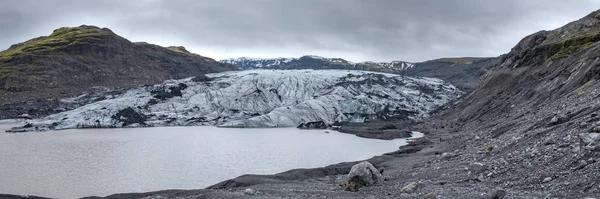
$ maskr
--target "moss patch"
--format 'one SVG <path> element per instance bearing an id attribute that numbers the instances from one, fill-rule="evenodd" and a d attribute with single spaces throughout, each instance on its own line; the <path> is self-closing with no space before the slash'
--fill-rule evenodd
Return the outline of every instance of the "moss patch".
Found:
<path id="1" fill-rule="evenodd" d="M 474 61 L 482 59 L 482 58 L 467 57 L 463 57 L 461 58 L 444 58 L 433 60 L 433 62 L 441 62 L 452 63 L 451 67 L 452 66 L 454 66 L 458 64 L 463 64 L 468 65 L 473 64 Z"/>
<path id="2" fill-rule="evenodd" d="M 8 67 L 0 67 L 0 78 L 4 78 L 5 77 L 13 71 Z"/>
<path id="3" fill-rule="evenodd" d="M 47 53 L 55 53 L 63 49 L 72 45 L 88 44 L 100 41 L 106 36 L 114 34 L 109 30 L 100 28 L 93 26 L 82 26 L 78 27 L 65 27 L 54 30 L 54 31 L 51 35 L 35 38 L 25 42 L 13 45 L 7 50 L 0 52 L 0 61 L 7 61 L 13 59 L 15 56 L 26 53 L 38 53 L 42 54 Z"/>
<path id="4" fill-rule="evenodd" d="M 180 46 L 170 46 L 166 48 L 168 49 L 175 52 L 187 54 L 189 54 L 191 53 L 184 48 L 186 47 Z"/>
<path id="5" fill-rule="evenodd" d="M 559 42 L 552 44 L 552 48 L 555 53 L 547 59 L 552 60 L 567 57 L 576 52 L 587 49 L 589 46 L 599 39 L 600 35 L 600 32 L 590 31 L 578 35 L 572 34 L 567 36 Z"/>

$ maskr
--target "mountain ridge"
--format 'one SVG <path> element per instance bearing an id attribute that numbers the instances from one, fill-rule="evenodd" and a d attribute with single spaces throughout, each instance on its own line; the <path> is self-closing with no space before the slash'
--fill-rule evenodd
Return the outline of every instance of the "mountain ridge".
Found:
<path id="1" fill-rule="evenodd" d="M 226 63 L 231 64 L 237 67 L 241 70 L 260 69 L 292 70 L 295 69 L 332 69 L 359 70 L 379 72 L 404 75 L 416 77 L 433 77 L 448 81 L 465 91 L 469 92 L 476 88 L 479 82 L 479 78 L 497 64 L 500 58 L 494 57 L 490 58 L 482 57 L 471 57 L 441 58 L 417 63 L 401 61 L 381 62 L 368 61 L 356 62 L 347 61 L 341 58 L 328 58 L 311 55 L 306 55 L 298 58 L 255 58 L 243 57 L 220 60 L 221 63 Z"/>
<path id="2" fill-rule="evenodd" d="M 240 70 L 259 69 L 282 69 L 286 70 L 293 69 L 335 69 L 358 70 L 364 70 L 378 72 L 396 73 L 402 70 L 412 67 L 415 63 L 401 61 L 383 62 L 366 61 L 360 62 L 353 62 L 340 58 L 329 58 L 313 55 L 305 55 L 298 58 L 257 58 L 243 57 L 220 60 L 221 63 L 228 63 L 237 66 Z M 302 63 L 310 60 L 318 60 L 322 61 L 321 65 L 307 65 L 307 63 Z M 378 69 L 376 66 L 383 67 Z M 310 67 L 316 67 L 314 68 L 308 68 Z M 373 68 L 368 68 L 370 66 Z"/>
<path id="3" fill-rule="evenodd" d="M 208 73 L 236 70 L 232 65 L 220 63 L 210 58 L 191 53 L 183 47 L 164 47 L 144 42 L 132 42 L 116 34 L 109 29 L 83 25 L 78 27 L 65 27 L 54 30 L 50 35 L 39 37 L 13 45 L 7 49 L 0 52 L 0 118 L 13 118 L 20 114 L 27 113 L 34 116 L 60 111 L 51 101 L 58 99 L 74 97 L 83 94 L 130 88 L 138 85 L 159 83 L 165 80 L 191 77 Z M 23 103 L 30 103 L 39 109 L 19 106 Z"/>

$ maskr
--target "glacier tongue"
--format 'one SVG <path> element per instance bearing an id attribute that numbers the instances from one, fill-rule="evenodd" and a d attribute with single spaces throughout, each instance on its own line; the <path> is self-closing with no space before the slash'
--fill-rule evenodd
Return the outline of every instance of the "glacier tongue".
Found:
<path id="1" fill-rule="evenodd" d="M 330 124 L 339 121 L 362 120 L 366 118 L 379 119 L 403 119 L 418 120 L 428 116 L 429 112 L 459 97 L 464 93 L 450 84 L 434 78 L 416 78 L 375 72 L 336 70 L 247 70 L 206 75 L 212 80 L 195 82 L 192 78 L 165 81 L 161 84 L 138 87 L 116 96 L 69 111 L 49 116 L 40 120 L 36 120 L 21 130 L 34 130 L 103 127 L 192 125 L 217 125 L 225 127 L 293 127 L 305 122 L 323 121 Z"/>

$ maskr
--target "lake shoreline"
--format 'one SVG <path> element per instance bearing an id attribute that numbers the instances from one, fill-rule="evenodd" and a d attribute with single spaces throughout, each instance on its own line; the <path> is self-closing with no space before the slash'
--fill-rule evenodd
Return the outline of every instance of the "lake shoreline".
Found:
<path id="1" fill-rule="evenodd" d="M 247 187 L 258 186 L 264 186 L 274 189 L 285 188 L 286 184 L 313 180 L 317 180 L 334 176 L 346 175 L 352 166 L 363 161 L 367 161 L 378 167 L 386 167 L 399 161 L 405 161 L 405 164 L 410 164 L 428 157 L 435 155 L 431 150 L 423 150 L 434 147 L 435 143 L 431 140 L 437 140 L 438 136 L 431 136 L 425 128 L 418 124 L 400 122 L 391 124 L 403 127 L 402 129 L 411 128 L 422 132 L 425 136 L 415 139 L 418 145 L 408 145 L 400 146 L 398 150 L 373 157 L 365 160 L 348 162 L 343 162 L 323 167 L 311 168 L 301 168 L 289 170 L 281 173 L 266 175 L 247 174 L 221 182 L 203 189 L 191 190 L 164 190 L 152 192 L 138 193 L 122 193 L 101 197 L 96 196 L 84 197 L 86 199 L 113 199 L 136 198 L 142 198 L 150 196 L 167 197 L 187 197 L 185 196 L 204 198 L 244 198 L 249 196 L 243 193 Z M 377 123 L 345 124 L 346 127 L 359 126 L 364 128 L 360 136 L 354 133 L 359 131 L 348 131 L 340 130 L 341 133 L 353 134 L 357 136 L 366 138 L 387 140 L 388 136 L 400 136 L 396 138 L 405 138 L 403 133 L 398 133 L 398 131 L 405 131 L 396 129 L 397 132 L 389 130 L 382 134 L 381 126 L 391 123 L 376 122 Z M 279 196 L 275 193 L 275 197 L 287 197 L 283 195 Z M 341 192 L 342 196 L 347 192 L 343 191 Z"/>
<path id="2" fill-rule="evenodd" d="M 314 175 L 314 173 L 322 173 L 325 175 L 333 175 L 346 172 L 353 164 L 360 161 L 354 161 L 352 162 L 345 162 L 322 167 L 307 169 L 294 169 L 274 175 L 245 175 L 210 186 L 205 189 L 209 190 L 213 190 L 224 187 L 238 187 L 258 184 L 276 181 L 283 178 L 285 181 L 307 179 L 318 177 L 324 175 Z M 393 134 L 403 138 L 407 134 L 401 133 L 393 133 L 394 131 L 399 132 L 404 132 L 404 130 L 392 129 L 385 129 L 386 133 L 383 134 Z M 381 134 L 379 127 L 374 126 L 373 136 Z M 388 157 L 381 158 L 376 157 L 369 160 L 374 161 L 384 161 L 388 159 Z M 3 119 L 2 124 L 14 122 L 16 120 L 9 121 Z M 170 190 L 168 191 L 162 191 L 159 193 L 168 193 L 179 190 Z M 375 138 L 373 137 L 370 139 L 388 140 L 390 139 Z M 351 132 L 343 132 L 346 134 L 354 134 Z M 238 184 L 233 186 L 232 186 L 230 182 L 234 182 L 233 184 Z M 239 183 L 242 181 L 249 181 L 249 183 L 245 182 Z M 357 136 L 360 137 L 365 138 L 365 136 Z M 1 198 L 9 196 L 5 195 Z M 222 185 L 224 183 L 227 185 Z M 410 136 L 409 132 L 408 136 Z"/>

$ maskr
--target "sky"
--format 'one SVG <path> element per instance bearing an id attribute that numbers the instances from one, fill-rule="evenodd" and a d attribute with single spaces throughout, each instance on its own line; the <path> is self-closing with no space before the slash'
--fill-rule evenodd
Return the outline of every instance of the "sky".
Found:
<path id="1" fill-rule="evenodd" d="M 590 0 L 567 1 L 563 0 L 364 0 L 130 0 L 104 0 L 100 1 L 84 0 L 0 0 L 0 49 L 5 49 L 12 45 L 35 37 L 49 35 L 56 28 L 78 26 L 83 24 L 109 28 L 114 32 L 132 41 L 143 41 L 164 46 L 185 46 L 189 51 L 217 59 L 241 57 L 267 58 L 272 57 L 298 57 L 304 55 L 343 58 L 352 61 L 422 61 L 445 57 L 483 57 L 496 56 L 506 53 L 522 38 L 540 30 L 551 30 L 578 19 L 600 8 L 600 1 Z"/>

